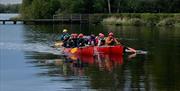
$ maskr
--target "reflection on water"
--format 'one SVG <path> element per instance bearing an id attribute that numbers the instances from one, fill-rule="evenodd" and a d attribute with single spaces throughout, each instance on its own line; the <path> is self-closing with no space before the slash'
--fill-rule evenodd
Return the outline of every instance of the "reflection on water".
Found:
<path id="1" fill-rule="evenodd" d="M 78 55 L 64 56 L 55 56 L 51 54 L 46 54 L 38 53 L 32 52 L 34 53 L 29 53 L 26 55 L 35 55 L 33 56 L 27 56 L 28 59 L 38 59 L 35 61 L 31 61 L 27 62 L 36 66 L 34 67 L 38 67 L 44 69 L 48 69 L 47 71 L 38 73 L 37 75 L 39 76 L 43 76 L 56 77 L 56 78 L 50 80 L 53 81 L 59 81 L 57 82 L 66 81 L 73 82 L 77 80 L 81 82 L 82 81 L 84 81 L 89 84 L 78 84 L 79 87 L 77 88 L 81 88 L 81 89 L 85 87 L 97 89 L 108 89 L 117 85 L 113 84 L 115 80 L 115 83 L 119 83 L 118 78 L 118 72 L 115 71 L 123 71 L 122 67 L 123 67 L 124 60 L 123 59 L 123 55 L 107 55 L 101 54 L 94 56 L 82 56 Z M 119 80 L 125 80 L 124 78 L 120 78 Z M 129 60 L 126 60 L 126 62 L 131 61 L 128 57 Z M 118 90 L 120 87 L 117 86 Z M 109 83 L 110 80 L 111 83 Z M 116 76 L 115 78 L 113 77 Z M 98 88 L 97 86 L 98 84 Z"/>

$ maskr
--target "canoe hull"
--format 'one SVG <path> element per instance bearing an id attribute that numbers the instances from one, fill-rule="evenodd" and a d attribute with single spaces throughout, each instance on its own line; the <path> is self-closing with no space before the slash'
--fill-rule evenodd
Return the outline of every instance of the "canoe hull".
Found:
<path id="1" fill-rule="evenodd" d="M 64 53 L 69 54 L 85 55 L 89 55 L 104 54 L 123 54 L 123 48 L 125 47 L 121 46 L 99 46 L 101 47 L 97 46 L 87 46 L 85 47 L 77 48 L 75 52 L 72 53 L 71 49 L 72 50 L 74 49 L 72 48 L 66 48 L 64 49 Z"/>

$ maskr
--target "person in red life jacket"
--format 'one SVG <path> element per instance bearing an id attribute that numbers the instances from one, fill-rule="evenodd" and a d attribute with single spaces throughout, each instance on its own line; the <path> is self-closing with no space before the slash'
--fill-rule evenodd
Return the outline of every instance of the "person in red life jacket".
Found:
<path id="1" fill-rule="evenodd" d="M 111 31 L 108 35 L 108 36 L 105 41 L 106 45 L 111 46 L 115 45 L 120 44 L 117 40 L 118 39 L 114 38 L 114 35 Z"/>
<path id="2" fill-rule="evenodd" d="M 97 46 L 101 46 L 105 45 L 105 41 L 104 34 L 103 33 L 99 33 L 99 35 L 96 39 L 97 43 Z"/>
<path id="3" fill-rule="evenodd" d="M 85 46 L 86 41 L 85 40 L 83 37 L 85 36 L 81 33 L 78 35 L 77 45 L 78 47 L 82 47 Z"/>

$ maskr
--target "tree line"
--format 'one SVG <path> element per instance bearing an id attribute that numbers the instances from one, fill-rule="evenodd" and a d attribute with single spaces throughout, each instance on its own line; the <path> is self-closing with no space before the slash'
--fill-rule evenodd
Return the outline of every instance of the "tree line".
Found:
<path id="1" fill-rule="evenodd" d="M 179 9 L 180 4 L 180 0 L 137 0 L 23 0 L 21 7 L 21 13 L 24 18 L 32 18 L 36 19 L 41 18 L 52 18 L 54 14 L 65 13 L 81 13 L 85 14 L 102 13 L 179 13 L 180 11 L 180 7 Z"/>
<path id="2" fill-rule="evenodd" d="M 0 13 L 18 13 L 20 8 L 20 4 L 11 4 L 3 5 L 5 4 L 0 4 Z"/>

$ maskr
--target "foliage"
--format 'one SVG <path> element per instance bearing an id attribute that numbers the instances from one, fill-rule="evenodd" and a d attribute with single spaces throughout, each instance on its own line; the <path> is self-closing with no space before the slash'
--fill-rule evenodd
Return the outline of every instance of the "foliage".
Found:
<path id="1" fill-rule="evenodd" d="M 115 17 L 108 17 L 110 18 L 103 19 L 102 23 L 103 22 L 105 24 L 113 25 L 117 24 L 117 18 Z M 120 24 L 119 20 L 118 23 Z"/>
<path id="2" fill-rule="evenodd" d="M 18 13 L 20 8 L 20 4 L 10 4 L 6 5 L 0 4 L 0 13 Z"/>
<path id="3" fill-rule="evenodd" d="M 178 26 L 180 23 L 180 14 L 167 14 L 163 13 L 157 14 L 151 13 L 153 14 L 147 13 L 128 13 L 130 14 L 126 13 L 120 13 L 122 14 L 117 14 L 113 16 L 115 17 L 111 17 L 112 15 L 109 17 L 108 16 L 102 20 L 103 25 L 104 24 L 113 25 L 131 25 L 135 26 L 144 25 L 148 25 L 153 26 L 151 25 L 157 26 L 155 25 L 160 26 Z"/>
<path id="4" fill-rule="evenodd" d="M 129 20 L 130 24 L 136 26 L 145 25 L 145 22 L 142 20 L 138 18 L 133 18 Z"/>
<path id="5" fill-rule="evenodd" d="M 148 25 L 157 25 L 155 24 L 159 21 L 159 17 L 158 14 L 154 14 L 147 13 L 143 14 L 142 13 L 141 18 L 143 18 L 145 20 Z"/>
<path id="6" fill-rule="evenodd" d="M 56 13 L 55 12 L 59 10 L 61 6 L 59 5 L 61 5 L 59 0 L 23 0 L 22 6 L 21 9 L 21 14 L 23 18 L 29 19 L 33 18 L 32 19 L 49 18 L 51 18 L 54 16 L 52 15 Z"/>
<path id="7" fill-rule="evenodd" d="M 166 18 L 162 20 L 156 25 L 161 26 L 168 26 L 175 25 L 176 21 L 175 18 Z"/>
<path id="8" fill-rule="evenodd" d="M 108 13 L 108 4 L 107 0 L 23 0 L 22 6 L 21 9 L 21 14 L 22 14 L 24 18 L 53 18 L 51 17 L 55 14 L 64 13 L 79 13 L 84 14 L 104 13 Z M 156 16 L 150 17 L 147 15 L 149 14 L 140 16 L 137 14 L 128 14 L 129 13 L 170 13 L 168 12 L 175 13 L 175 12 L 178 13 L 180 12 L 180 0 L 164 0 L 163 2 L 160 0 L 117 0 L 110 0 L 111 10 L 112 13 L 127 13 L 128 15 L 134 17 L 134 18 L 146 17 L 146 18 L 150 25 L 151 24 L 156 21 Z M 151 19 L 155 19 L 153 20 L 151 22 Z M 135 17 L 134 16 L 134 15 L 138 15 Z"/>

